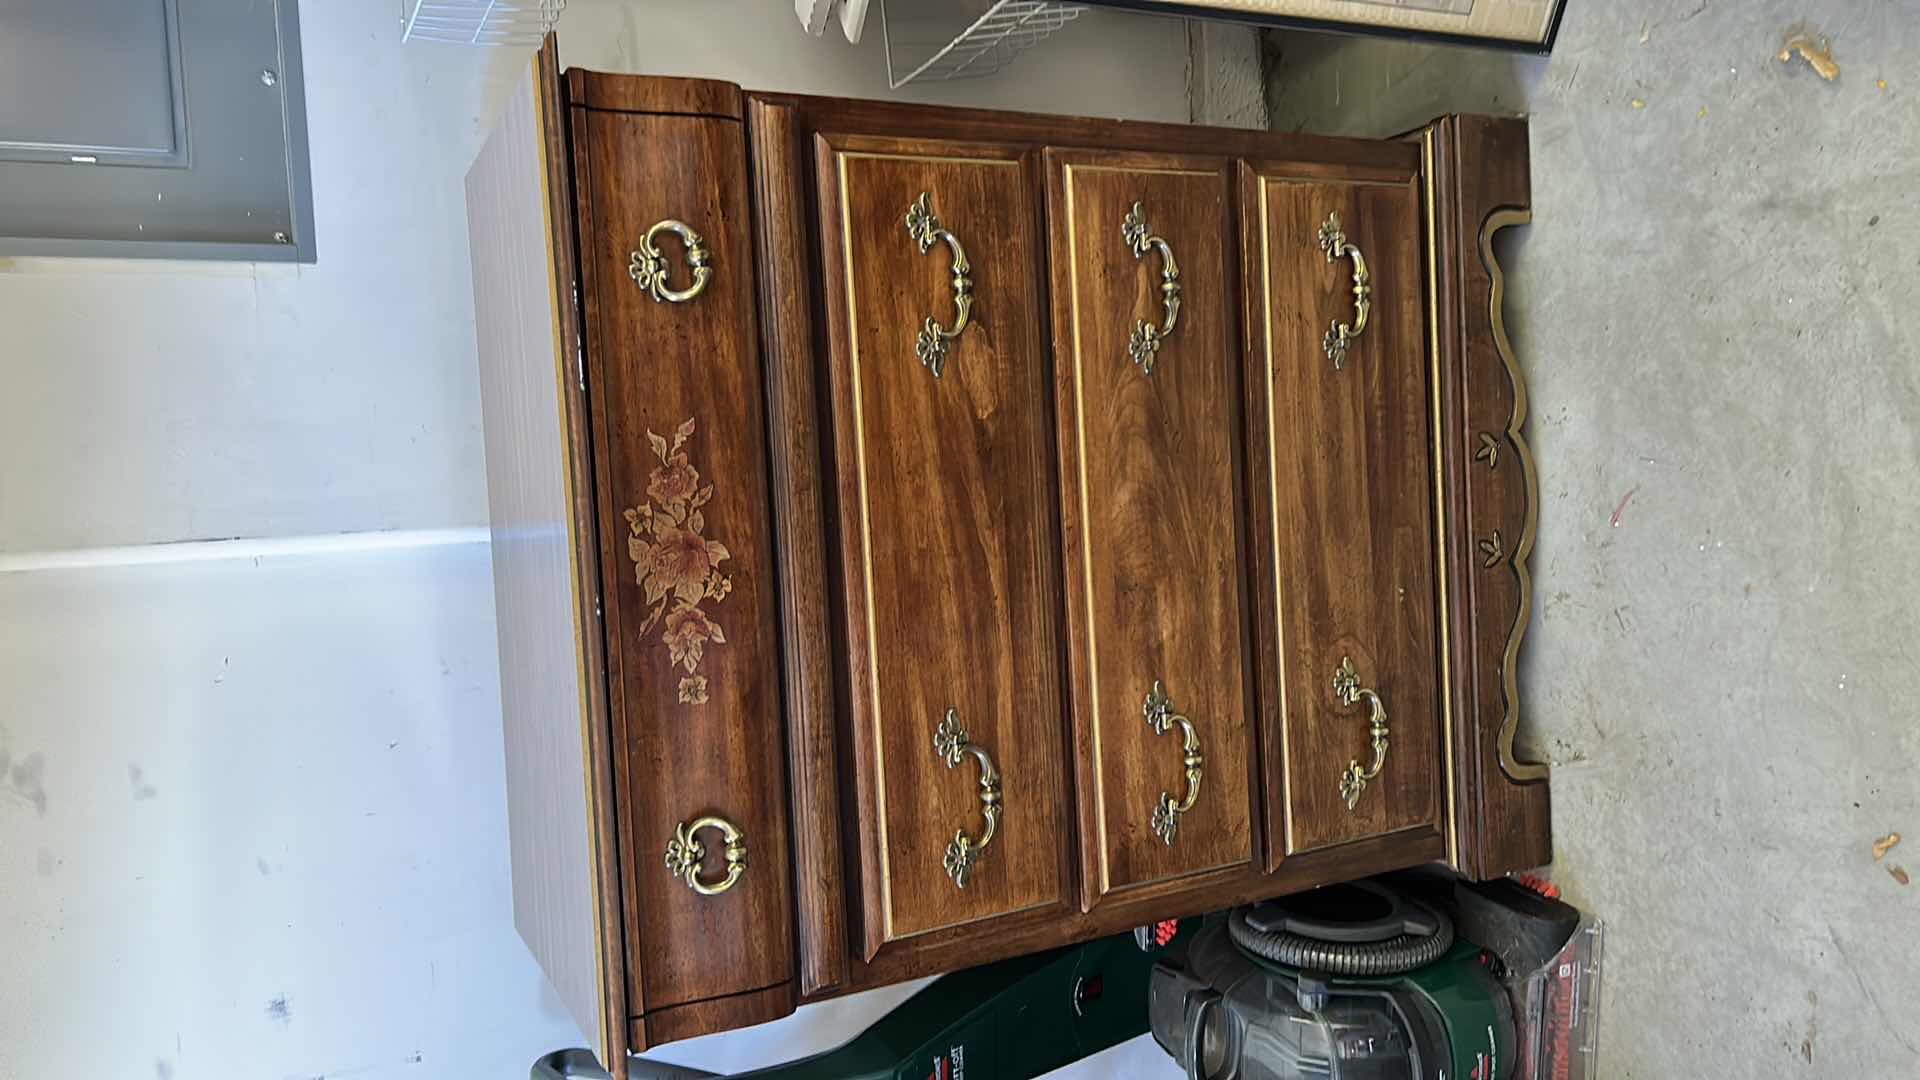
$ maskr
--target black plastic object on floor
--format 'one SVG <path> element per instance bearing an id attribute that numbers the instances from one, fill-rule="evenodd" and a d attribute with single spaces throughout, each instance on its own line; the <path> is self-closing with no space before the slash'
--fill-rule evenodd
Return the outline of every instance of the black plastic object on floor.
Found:
<path id="1" fill-rule="evenodd" d="M 1451 883 L 1451 904 L 1459 932 L 1499 956 L 1508 968 L 1520 974 L 1537 970 L 1554 958 L 1572 937 L 1582 920 L 1579 910 L 1558 899 L 1544 896 L 1509 879 L 1485 882 L 1456 881 Z"/>

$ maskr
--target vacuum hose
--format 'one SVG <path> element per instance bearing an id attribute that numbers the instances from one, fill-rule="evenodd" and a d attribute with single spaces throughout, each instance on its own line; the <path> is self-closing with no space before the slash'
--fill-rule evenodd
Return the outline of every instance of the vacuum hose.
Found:
<path id="1" fill-rule="evenodd" d="M 1344 943 L 1316 940 L 1283 930 L 1268 931 L 1257 929 L 1248 922 L 1248 908 L 1237 908 L 1230 915 L 1228 929 L 1233 942 L 1245 951 L 1287 967 L 1339 976 L 1383 976 L 1403 973 L 1429 964 L 1443 957 L 1454 941 L 1453 921 L 1444 913 L 1418 904 L 1434 920 L 1435 930 L 1431 935 L 1401 934 L 1378 942 Z"/>

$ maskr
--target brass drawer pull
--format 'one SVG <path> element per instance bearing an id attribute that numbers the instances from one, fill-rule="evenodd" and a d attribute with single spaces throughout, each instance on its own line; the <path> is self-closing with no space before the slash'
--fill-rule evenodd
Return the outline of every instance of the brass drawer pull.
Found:
<path id="1" fill-rule="evenodd" d="M 923 192 L 909 208 L 905 220 L 906 228 L 922 255 L 929 252 L 937 240 L 944 240 L 951 250 L 952 258 L 951 267 L 956 315 L 951 328 L 944 328 L 931 316 L 926 317 L 916 338 L 915 354 L 936 378 L 942 375 L 950 345 L 969 325 L 973 298 L 969 262 L 960 241 L 953 233 L 945 229 L 931 207 L 929 193 Z"/>
<path id="2" fill-rule="evenodd" d="M 1142 320 L 1136 320 L 1129 339 L 1128 352 L 1133 362 L 1141 367 L 1144 374 L 1151 375 L 1159 346 L 1174 330 L 1180 310 L 1182 290 L 1179 268 L 1169 244 L 1164 238 L 1153 234 L 1143 215 L 1142 203 L 1136 200 L 1122 223 L 1122 236 L 1137 260 L 1143 259 L 1150 251 L 1159 250 L 1161 265 L 1161 294 L 1165 314 L 1163 324 L 1157 327 Z"/>
<path id="3" fill-rule="evenodd" d="M 669 871 L 696 893 L 703 896 L 714 896 L 725 892 L 734 886 L 747 869 L 747 849 L 743 834 L 735 825 L 721 817 L 708 815 L 687 823 L 676 824 L 673 837 L 666 847 L 665 864 Z M 717 882 L 703 881 L 699 876 L 706 849 L 696 834 L 708 828 L 721 832 L 726 870 L 725 876 Z"/>
<path id="4" fill-rule="evenodd" d="M 1369 734 L 1373 759 L 1370 768 L 1363 769 L 1358 760 L 1352 760 L 1342 775 L 1339 789 L 1349 812 L 1353 811 L 1369 782 L 1379 775 L 1384 765 L 1389 747 L 1389 731 L 1386 708 L 1380 696 L 1373 690 L 1360 686 L 1351 657 L 1344 657 L 1333 677 L 1333 687 L 1336 697 L 1342 705 L 1352 706 L 1364 698 L 1370 705 Z"/>
<path id="5" fill-rule="evenodd" d="M 959 829 L 945 849 L 943 867 L 959 889 L 966 887 L 972 867 L 995 837 L 1001 809 L 1000 777 L 989 753 L 972 742 L 960 724 L 956 710 L 950 708 L 934 734 L 933 743 L 936 754 L 950 769 L 958 766 L 966 754 L 970 753 L 977 759 L 980 769 L 978 797 L 986 828 L 977 840 L 969 836 L 964 829 Z"/>
<path id="6" fill-rule="evenodd" d="M 682 303 L 692 300 L 703 291 L 711 277 L 711 255 L 700 235 L 684 222 L 668 219 L 657 223 L 648 229 L 642 240 L 640 249 L 631 253 L 629 274 L 638 286 L 648 292 L 656 302 Z M 654 241 L 662 231 L 669 231 L 680 237 L 686 248 L 687 259 L 692 275 L 692 282 L 686 289 L 676 290 L 666 284 L 671 266 Z"/>
<path id="7" fill-rule="evenodd" d="M 1174 711 L 1161 682 L 1156 680 L 1146 698 L 1143 710 L 1147 723 L 1156 735 L 1164 735 L 1175 723 L 1181 728 L 1186 790 L 1184 798 L 1176 804 L 1169 794 L 1163 791 L 1152 813 L 1151 830 L 1170 847 L 1174 842 L 1181 816 L 1192 809 L 1200 792 L 1204 762 L 1196 729 L 1188 717 Z"/>
<path id="8" fill-rule="evenodd" d="M 1356 246 L 1349 242 L 1342 229 L 1339 214 L 1333 211 L 1319 229 L 1318 244 L 1329 264 L 1343 256 L 1350 257 L 1353 263 L 1352 288 L 1356 310 L 1355 318 L 1351 325 L 1334 320 L 1323 341 L 1323 347 L 1328 358 L 1333 360 L 1336 370 L 1343 368 L 1349 344 L 1365 331 L 1370 313 L 1371 280 L 1364 256 Z"/>

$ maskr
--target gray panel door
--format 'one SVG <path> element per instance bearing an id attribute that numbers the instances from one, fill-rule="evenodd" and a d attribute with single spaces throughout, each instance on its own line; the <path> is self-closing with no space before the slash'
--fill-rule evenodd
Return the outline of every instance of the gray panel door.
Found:
<path id="1" fill-rule="evenodd" d="M 314 253 L 295 0 L 0 0 L 0 192 L 0 254 L 103 255 L 313 261 Z"/>

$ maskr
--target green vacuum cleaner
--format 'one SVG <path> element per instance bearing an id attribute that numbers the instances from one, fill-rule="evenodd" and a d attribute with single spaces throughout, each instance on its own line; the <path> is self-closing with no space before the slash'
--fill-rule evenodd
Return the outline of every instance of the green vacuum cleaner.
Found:
<path id="1" fill-rule="evenodd" d="M 1154 1038 L 1184 1069 L 1189 1080 L 1507 1080 L 1517 1044 L 1514 1010 L 1497 976 L 1496 960 L 1476 945 L 1456 939 L 1450 917 L 1438 909 L 1372 882 L 1358 882 L 1234 910 L 1225 919 L 1211 918 L 1180 957 L 1156 965 L 1150 982 L 1149 1015 Z"/>
<path id="2" fill-rule="evenodd" d="M 738 1075 L 759 1080 L 1026 1080 L 1060 1068 L 1148 1031 L 1190 1080 L 1513 1080 L 1556 1074 L 1540 1056 L 1542 1015 L 1524 990 L 1539 980 L 1511 979 L 1509 971 L 1569 971 L 1565 956 L 1580 917 L 1573 909 L 1520 890 L 1401 880 L 1351 883 L 963 971 L 938 979 L 846 1045 L 815 1057 Z M 566 1052 L 535 1064 L 533 1080 L 605 1076 L 581 1052 Z M 633 1058 L 628 1065 L 633 1080 L 687 1080 L 714 1074 Z M 1491 951 L 1456 935 L 1455 922 L 1497 948 Z"/>

